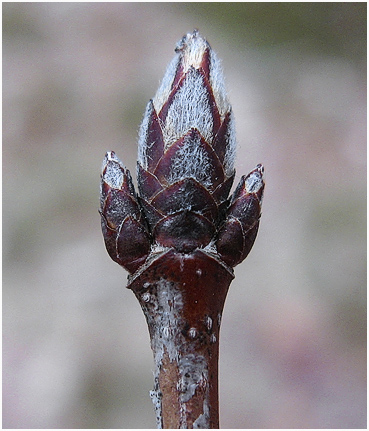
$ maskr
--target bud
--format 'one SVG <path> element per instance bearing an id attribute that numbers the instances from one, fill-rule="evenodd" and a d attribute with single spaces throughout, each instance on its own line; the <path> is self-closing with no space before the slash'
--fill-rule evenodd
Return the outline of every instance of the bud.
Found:
<path id="1" fill-rule="evenodd" d="M 112 259 L 131 272 L 137 270 L 145 260 L 149 252 L 151 242 L 146 227 L 146 223 L 139 206 L 130 174 L 125 168 L 114 152 L 108 152 L 104 158 L 102 172 L 100 196 L 100 202 L 101 224 L 107 250 Z"/>
<path id="2" fill-rule="evenodd" d="M 227 96 L 220 61 L 205 39 L 195 31 L 184 36 L 175 49 L 176 54 L 168 67 L 163 80 L 154 98 L 148 104 L 139 133 L 137 175 L 139 198 L 135 194 L 130 175 L 112 151 L 105 158 L 102 178 L 102 198 L 101 209 L 103 232 L 109 255 L 132 273 L 151 255 L 168 249 L 187 254 L 199 250 L 221 260 L 231 267 L 241 262 L 249 252 L 256 236 L 264 186 L 261 166 L 242 179 L 229 205 L 228 197 L 235 175 L 234 164 L 236 144 L 234 118 Z M 258 191 L 253 191 L 250 184 L 257 181 Z M 243 208 L 246 212 L 241 214 Z"/>
<path id="3" fill-rule="evenodd" d="M 230 205 L 227 211 L 227 216 L 225 221 L 220 230 L 216 244 L 218 253 L 224 262 L 233 267 L 244 260 L 250 252 L 256 237 L 258 231 L 264 185 L 263 178 L 263 166 L 259 164 L 256 168 L 247 175 L 242 177 L 231 199 Z"/>
<path id="4" fill-rule="evenodd" d="M 219 60 L 206 41 L 195 32 L 186 36 L 177 44 L 176 55 L 169 66 L 162 83 L 153 100 L 149 102 L 139 136 L 138 184 L 143 207 L 154 238 L 160 246 L 173 247 L 180 252 L 188 253 L 198 248 L 204 248 L 210 243 L 216 232 L 234 177 L 234 161 L 236 144 L 233 115 L 226 95 L 223 77 Z"/>

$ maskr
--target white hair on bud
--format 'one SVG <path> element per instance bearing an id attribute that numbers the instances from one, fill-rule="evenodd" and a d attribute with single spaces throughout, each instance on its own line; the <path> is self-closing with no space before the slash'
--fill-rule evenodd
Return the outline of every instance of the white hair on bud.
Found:
<path id="1" fill-rule="evenodd" d="M 179 63 L 182 64 L 183 73 L 185 74 L 192 68 L 199 69 L 201 65 L 205 51 L 209 48 L 210 56 L 210 83 L 212 87 L 215 100 L 222 119 L 230 108 L 225 89 L 223 73 L 220 61 L 215 53 L 210 47 L 207 41 L 199 35 L 197 30 L 183 37 L 176 47 L 176 54 L 168 66 L 166 72 L 159 88 L 153 100 L 155 109 L 158 113 L 167 100 L 172 89 L 172 85 Z"/>
<path id="2" fill-rule="evenodd" d="M 221 119 L 230 111 L 230 106 L 227 95 L 225 87 L 224 76 L 222 68 L 221 63 L 216 54 L 212 49 L 210 52 L 210 82 Z"/>
<path id="3" fill-rule="evenodd" d="M 248 194 L 249 193 L 254 193 L 259 191 L 263 184 L 263 180 L 262 175 L 259 171 L 253 171 L 245 180 L 245 188 Z"/>
<path id="4" fill-rule="evenodd" d="M 195 71 L 200 68 L 206 50 L 209 49 L 210 71 L 209 81 L 220 116 L 222 122 L 231 108 L 227 96 L 221 62 L 204 38 L 195 31 L 184 36 L 176 46 L 176 54 L 169 65 L 159 88 L 152 102 L 147 105 L 146 111 L 139 130 L 138 151 L 138 162 L 146 170 L 148 166 L 147 151 L 156 142 L 148 142 L 148 135 L 149 122 L 153 108 L 159 114 L 163 106 L 168 100 L 179 65 L 181 65 L 185 79 L 181 87 L 177 89 L 166 116 L 165 123 L 161 124 L 165 148 L 166 149 L 183 136 L 192 128 L 197 129 L 207 142 L 211 143 L 213 139 L 213 117 L 212 108 L 209 103 L 208 93 L 202 74 Z M 224 169 L 227 177 L 233 176 L 236 148 L 236 139 L 234 119 L 232 112 L 225 143 Z M 187 160 L 197 160 L 191 169 L 197 176 L 201 166 L 204 166 L 204 158 L 199 157 L 200 149 L 195 156 Z M 184 164 L 191 164 L 184 159 Z"/>
<path id="5" fill-rule="evenodd" d="M 204 149 L 200 145 L 200 138 L 197 134 L 195 141 L 189 134 L 185 139 L 183 145 L 176 153 L 171 163 L 171 168 L 168 180 L 171 183 L 187 178 L 193 178 L 202 184 L 206 187 L 211 187 L 211 173 L 212 165 L 208 155 Z"/>
<path id="6" fill-rule="evenodd" d="M 202 75 L 191 69 L 186 76 L 185 81 L 180 89 L 176 93 L 167 115 L 163 129 L 163 137 L 166 148 L 175 142 L 181 137 L 185 135 L 191 128 L 196 128 L 207 142 L 211 142 L 213 138 L 213 116 L 209 102 L 207 90 L 204 84 L 204 80 Z"/>
<path id="7" fill-rule="evenodd" d="M 235 122 L 233 113 L 231 110 L 230 115 L 230 120 L 228 128 L 226 139 L 226 150 L 223 163 L 226 176 L 229 177 L 233 175 L 234 171 L 234 167 L 236 155 L 236 137 Z"/>
<path id="8" fill-rule="evenodd" d="M 102 172 L 103 172 L 106 166 L 110 161 L 114 161 L 121 165 L 124 170 L 125 168 L 125 167 L 121 161 L 116 155 L 114 151 L 108 151 L 105 155 L 102 165 Z"/>
<path id="9" fill-rule="evenodd" d="M 138 146 L 138 161 L 141 166 L 146 170 L 148 165 L 147 156 L 147 151 L 150 147 L 156 143 L 154 142 L 149 143 L 147 139 L 148 137 L 148 129 L 150 124 L 149 121 L 153 110 L 152 101 L 147 104 L 143 119 L 139 129 Z"/>
<path id="10" fill-rule="evenodd" d="M 180 59 L 180 55 L 176 54 L 175 56 L 169 64 L 166 70 L 165 74 L 153 100 L 154 107 L 157 113 L 159 113 L 164 104 L 167 100 L 172 89 L 172 85 Z"/>
<path id="11" fill-rule="evenodd" d="M 103 173 L 102 178 L 111 188 L 118 189 L 122 188 L 123 181 L 123 177 L 125 168 L 123 164 L 120 160 L 115 154 L 114 152 L 108 152 L 105 157 L 103 163 Z"/>
<path id="12" fill-rule="evenodd" d="M 199 36 L 197 31 L 192 32 L 194 33 L 189 33 L 181 40 L 177 46 L 176 51 L 181 52 L 182 58 L 183 70 L 185 74 L 191 67 L 199 70 L 205 51 L 210 47 L 206 40 Z"/>
<path id="13" fill-rule="evenodd" d="M 181 63 L 185 74 L 192 66 L 197 70 L 200 66 L 204 52 L 209 47 L 207 43 L 203 38 L 199 37 L 196 30 L 193 34 L 188 34 L 181 39 L 176 46 L 176 54 L 168 66 L 160 86 L 153 100 L 154 106 L 156 111 L 159 112 L 167 100 L 172 89 L 173 82 L 179 63 Z"/>

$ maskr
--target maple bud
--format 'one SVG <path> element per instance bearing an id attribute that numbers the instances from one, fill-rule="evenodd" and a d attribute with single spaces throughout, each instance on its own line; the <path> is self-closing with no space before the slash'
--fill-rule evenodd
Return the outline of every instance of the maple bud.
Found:
<path id="1" fill-rule="evenodd" d="M 234 177 L 234 162 L 236 145 L 233 115 L 227 97 L 219 59 L 204 39 L 195 32 L 185 36 L 176 47 L 176 55 L 168 68 L 162 83 L 153 100 L 149 102 L 139 134 L 138 185 L 144 211 L 154 238 L 159 245 L 174 248 L 179 251 L 188 253 L 197 248 L 203 248 L 210 243 L 215 235 Z"/>
<path id="2" fill-rule="evenodd" d="M 264 186 L 261 167 L 251 173 L 258 176 L 260 185 L 256 203 L 256 194 L 244 196 L 251 207 L 241 216 L 232 214 L 236 207 L 233 197 L 229 208 L 228 196 L 235 176 L 234 164 L 236 145 L 234 118 L 227 96 L 220 61 L 205 39 L 195 31 L 184 36 L 177 46 L 175 55 L 154 98 L 148 104 L 139 133 L 137 173 L 139 198 L 136 196 L 130 175 L 112 151 L 105 159 L 102 180 L 102 200 L 101 204 L 102 224 L 105 241 L 110 256 L 133 274 L 151 254 L 163 248 L 171 248 L 181 253 L 190 253 L 199 250 L 221 259 L 231 268 L 241 262 L 251 249 L 256 236 L 261 209 L 261 203 Z M 111 183 L 113 172 L 121 178 L 121 184 Z M 235 193 L 241 193 L 243 179 Z"/>
<path id="3" fill-rule="evenodd" d="M 217 250 L 223 261 L 232 267 L 243 261 L 249 253 L 255 240 L 258 231 L 264 185 L 263 176 L 263 165 L 257 165 L 257 167 L 246 176 L 242 177 L 235 191 L 232 196 L 229 208 L 227 210 L 226 219 L 220 230 L 216 243 Z"/>
<path id="4" fill-rule="evenodd" d="M 100 196 L 100 202 L 101 224 L 107 250 L 112 259 L 127 269 L 128 271 L 133 272 L 144 262 L 149 252 L 151 242 L 146 227 L 146 223 L 139 206 L 130 174 L 125 168 L 114 152 L 108 152 L 104 158 L 102 172 Z"/>

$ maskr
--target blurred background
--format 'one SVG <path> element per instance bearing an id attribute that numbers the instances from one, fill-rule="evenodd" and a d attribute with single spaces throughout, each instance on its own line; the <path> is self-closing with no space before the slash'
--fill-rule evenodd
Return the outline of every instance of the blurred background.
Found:
<path id="1" fill-rule="evenodd" d="M 98 212 L 100 166 L 106 150 L 113 150 L 135 174 L 138 128 L 148 100 L 154 95 L 179 38 L 196 27 L 207 38 L 223 62 L 226 82 L 236 119 L 238 146 L 236 183 L 258 163 L 265 164 L 266 184 L 260 232 L 250 256 L 236 269 L 223 314 L 220 361 L 220 411 L 222 428 L 366 428 L 366 3 L 3 3 L 3 428 L 155 428 L 155 417 L 148 391 L 153 388 L 153 363 L 144 316 L 132 292 L 125 288 L 127 273 L 110 259 L 105 251 Z"/>

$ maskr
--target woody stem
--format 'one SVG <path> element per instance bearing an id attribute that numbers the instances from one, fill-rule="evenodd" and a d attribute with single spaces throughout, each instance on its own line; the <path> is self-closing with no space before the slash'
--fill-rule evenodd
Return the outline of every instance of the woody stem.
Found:
<path id="1" fill-rule="evenodd" d="M 146 273 L 144 272 L 128 286 L 134 291 L 144 312 L 148 325 L 155 364 L 155 385 L 151 394 L 156 410 L 158 428 L 219 428 L 218 379 L 218 362 L 220 322 L 226 295 L 233 276 L 232 272 L 217 261 L 200 252 L 186 256 L 172 250 L 157 260 Z"/>
<path id="2" fill-rule="evenodd" d="M 181 359 L 171 361 L 166 350 L 161 361 L 156 362 L 156 387 L 152 393 L 153 399 L 158 408 L 157 415 L 160 427 L 168 429 L 191 428 L 207 428 L 215 429 L 219 428 L 218 378 L 218 343 L 214 343 L 205 356 L 193 349 L 194 353 L 182 355 L 178 352 Z"/>

